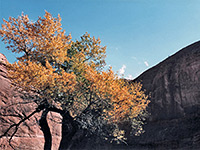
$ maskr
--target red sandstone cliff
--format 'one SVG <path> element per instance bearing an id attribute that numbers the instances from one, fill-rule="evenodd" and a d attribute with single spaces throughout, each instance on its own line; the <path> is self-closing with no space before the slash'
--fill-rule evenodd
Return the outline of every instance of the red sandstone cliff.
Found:
<path id="1" fill-rule="evenodd" d="M 147 94 L 151 93 L 151 102 L 148 109 L 150 111 L 151 115 L 145 126 L 145 133 L 139 137 L 130 136 L 128 139 L 129 146 L 121 145 L 113 148 L 112 146 L 105 145 L 105 141 L 100 141 L 95 137 L 86 137 L 78 146 L 79 149 L 101 149 L 103 144 L 105 149 L 114 149 L 118 148 L 125 149 L 200 149 L 200 70 L 200 42 L 197 42 L 183 49 L 152 68 L 146 71 L 133 81 L 142 81 L 143 86 L 146 90 Z M 18 122 L 20 117 L 24 115 L 22 111 L 27 115 L 31 113 L 34 109 L 34 104 L 21 104 L 8 106 L 9 104 L 21 102 L 28 102 L 25 93 L 21 94 L 13 87 L 10 87 L 11 84 L 6 75 L 5 63 L 6 59 L 4 55 L 0 54 L 0 112 L 0 134 L 5 131 L 8 126 L 14 122 Z M 19 149 L 43 149 L 43 145 L 44 141 L 42 133 L 39 128 L 38 123 L 40 115 L 39 113 L 38 115 L 33 117 L 21 126 L 19 130 L 13 139 L 13 144 Z M 48 119 L 52 131 L 53 139 L 53 149 L 58 149 L 60 138 L 61 125 L 55 123 Z M 10 149 L 8 142 L 5 137 L 4 139 L 0 139 L 0 149 Z M 16 116 L 11 116 L 13 113 Z M 56 117 L 56 114 L 52 115 Z M 10 116 L 5 116 L 6 114 Z"/>
<path id="2" fill-rule="evenodd" d="M 147 123 L 145 126 L 145 133 L 139 137 L 130 139 L 134 145 L 136 143 L 148 145 L 149 144 L 155 148 L 158 144 L 158 150 L 160 145 L 167 149 L 200 149 L 200 40 L 182 49 L 173 55 L 169 57 L 155 66 L 146 71 L 133 81 L 141 81 L 143 85 L 144 89 L 146 89 L 146 94 L 151 94 L 150 103 L 148 109 L 151 114 Z M 136 138 L 136 141 L 132 140 Z"/>
<path id="3" fill-rule="evenodd" d="M 14 123 L 18 123 L 22 118 L 28 115 L 32 112 L 33 112 L 37 105 L 30 101 L 26 95 L 26 93 L 22 93 L 13 86 L 11 86 L 11 82 L 7 77 L 7 73 L 5 64 L 7 61 L 6 57 L 2 54 L 0 52 L 0 135 L 4 133 L 8 127 Z M 12 144 L 15 149 L 26 150 L 39 150 L 43 149 L 44 143 L 44 139 L 43 134 L 40 129 L 38 123 L 41 113 L 40 113 L 33 116 L 28 120 L 19 126 L 19 128 L 17 132 L 13 138 L 12 139 Z M 53 150 L 57 150 L 60 142 L 61 124 L 57 123 L 61 120 L 59 118 L 60 116 L 58 114 L 54 113 L 50 114 L 52 113 L 48 114 L 48 122 L 51 129 L 53 142 L 52 148 Z M 8 139 L 9 141 L 10 136 L 6 137 L 4 137 L 0 139 L 0 149 L 5 149 L 7 150 L 12 149 L 9 145 Z M 10 133 L 9 135 L 11 135 L 14 130 L 13 128 Z"/>

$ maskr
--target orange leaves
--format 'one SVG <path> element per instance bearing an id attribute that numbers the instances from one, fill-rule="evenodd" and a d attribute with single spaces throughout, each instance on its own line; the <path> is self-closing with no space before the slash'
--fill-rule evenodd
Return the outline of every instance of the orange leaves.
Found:
<path id="1" fill-rule="evenodd" d="M 108 120 L 114 122 L 118 122 L 127 120 L 128 118 L 132 118 L 136 117 L 145 110 L 149 102 L 147 97 L 142 90 L 142 85 L 139 83 L 129 84 L 122 80 L 118 79 L 118 77 L 111 71 L 113 70 L 108 70 L 107 72 L 103 72 L 99 73 L 91 68 L 87 68 L 86 74 L 85 77 L 90 83 L 90 90 L 96 93 L 101 99 L 106 101 L 111 105 L 111 109 L 103 110 L 106 115 Z"/>
<path id="2" fill-rule="evenodd" d="M 80 116 L 88 113 L 93 114 L 93 112 L 97 113 L 98 119 L 104 118 L 103 122 L 117 124 L 124 121 L 131 120 L 133 128 L 138 128 L 140 133 L 142 121 L 135 119 L 145 115 L 145 110 L 149 102 L 147 97 L 142 90 L 142 85 L 139 83 L 130 84 L 121 79 L 110 69 L 106 71 L 102 71 L 105 64 L 106 51 L 106 47 L 101 46 L 101 40 L 93 38 L 87 32 L 82 36 L 80 41 L 71 42 L 71 35 L 65 35 L 65 30 L 62 29 L 61 24 L 61 19 L 59 15 L 55 19 L 50 13 L 46 12 L 43 18 L 39 17 L 38 20 L 34 22 L 29 20 L 28 16 L 23 14 L 17 18 L 10 17 L 8 21 L 4 20 L 0 34 L 4 42 L 8 44 L 8 49 L 14 52 L 24 54 L 18 58 L 18 62 L 13 64 L 8 64 L 9 76 L 15 84 L 27 91 L 34 90 L 38 93 L 40 93 L 41 99 L 44 99 L 48 101 L 50 105 L 58 106 L 63 109 L 70 111 L 73 116 Z M 123 140 L 123 132 L 117 130 L 115 132 L 117 137 L 121 140 Z"/>
<path id="3" fill-rule="evenodd" d="M 30 61 L 22 62 L 19 61 L 18 63 L 10 64 L 8 64 L 10 78 L 17 84 L 25 90 L 27 91 L 31 90 L 42 91 L 48 95 L 49 95 L 55 91 L 64 92 L 72 92 L 76 83 L 75 79 L 75 75 L 72 73 L 70 74 L 63 71 L 59 74 L 55 73 L 55 69 L 53 69 L 51 65 L 47 62 L 46 63 L 46 67 L 45 67 L 40 64 L 35 63 Z"/>
<path id="4" fill-rule="evenodd" d="M 50 13 L 46 12 L 44 18 L 39 17 L 39 19 L 35 22 L 30 21 L 27 15 L 21 14 L 23 15 L 17 18 L 17 19 L 10 17 L 8 21 L 4 20 L 4 24 L 2 25 L 2 29 L 0 30 L 0 34 L 3 38 L 4 43 L 9 43 L 8 49 L 12 50 L 12 52 L 16 52 L 19 53 L 23 52 L 26 54 L 20 58 L 22 59 L 20 60 L 24 59 L 23 57 L 27 58 L 27 56 L 32 57 L 42 57 L 49 61 L 53 61 L 59 63 L 63 63 L 67 57 L 67 49 L 69 49 L 71 45 L 70 43 L 71 41 L 71 35 L 66 36 L 64 29 L 62 32 L 61 22 L 60 24 L 61 19 L 59 15 L 58 18 L 54 18 Z"/>
<path id="5" fill-rule="evenodd" d="M 13 53 L 14 52 L 16 52 L 18 53 L 22 51 L 20 50 L 25 48 L 25 45 L 23 44 L 30 44 L 29 41 L 29 39 L 27 35 L 31 34 L 30 30 L 31 28 L 29 24 L 28 25 L 29 20 L 27 14 L 25 17 L 22 13 L 22 16 L 17 18 L 17 19 L 11 17 L 10 16 L 8 21 L 7 22 L 4 18 L 4 24 L 2 24 L 2 29 L 0 30 L 0 34 L 3 38 L 4 36 L 3 40 L 6 44 L 7 43 L 11 44 Z"/>
<path id="6" fill-rule="evenodd" d="M 60 21 L 61 21 L 60 17 L 58 15 L 58 18 L 53 18 L 50 13 L 46 12 L 44 18 L 46 19 L 39 18 L 37 22 L 34 25 L 36 29 L 35 41 L 34 39 L 33 41 L 34 45 L 36 48 L 35 52 L 39 52 L 39 55 L 43 57 L 44 58 L 46 57 L 47 60 L 52 61 L 59 63 L 63 63 L 67 57 L 67 49 L 69 49 L 71 45 L 70 44 L 71 39 L 71 35 L 66 36 L 65 33 L 65 31 L 62 31 L 61 25 Z"/>

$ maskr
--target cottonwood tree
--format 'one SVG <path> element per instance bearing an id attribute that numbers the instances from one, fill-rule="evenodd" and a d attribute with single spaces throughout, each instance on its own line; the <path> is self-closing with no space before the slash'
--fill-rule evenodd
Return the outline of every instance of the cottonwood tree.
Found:
<path id="1" fill-rule="evenodd" d="M 44 149 L 51 149 L 51 133 L 47 121 L 47 113 L 54 112 L 61 114 L 62 118 L 62 138 L 60 144 L 60 149 L 70 148 L 75 140 L 76 134 L 80 128 L 90 133 L 96 134 L 106 140 L 120 142 L 125 142 L 125 131 L 119 128 L 119 124 L 129 121 L 134 133 L 138 135 L 143 132 L 142 125 L 146 115 L 146 108 L 149 102 L 147 97 L 144 93 L 141 83 L 128 83 L 124 80 L 119 78 L 111 69 L 105 70 L 106 47 L 101 46 L 101 40 L 93 37 L 86 33 L 82 36 L 80 40 L 72 41 L 71 34 L 67 35 L 61 26 L 61 17 L 54 18 L 50 13 L 45 12 L 44 18 L 40 17 L 34 22 L 29 20 L 28 16 L 23 14 L 17 18 L 10 17 L 8 21 L 4 20 L 0 34 L 4 43 L 8 45 L 7 48 L 14 53 L 19 53 L 20 55 L 15 63 L 11 64 L 7 64 L 8 75 L 11 80 L 16 86 L 24 91 L 34 93 L 33 102 L 38 105 L 31 114 L 21 119 L 21 121 L 10 126 L 8 129 L 0 138 L 9 134 L 13 137 L 21 123 L 28 119 L 38 112 L 42 111 L 39 125 L 44 134 L 45 140 Z M 11 128 L 16 128 L 15 133 L 10 133 Z"/>

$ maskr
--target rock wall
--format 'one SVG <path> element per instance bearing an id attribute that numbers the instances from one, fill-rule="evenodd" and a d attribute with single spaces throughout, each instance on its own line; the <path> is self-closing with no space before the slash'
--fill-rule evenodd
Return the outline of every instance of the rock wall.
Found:
<path id="1" fill-rule="evenodd" d="M 6 57 L 2 54 L 0 52 L 0 135 L 5 132 L 10 125 L 14 123 L 18 123 L 22 117 L 26 116 L 33 112 L 36 107 L 35 103 L 30 103 L 30 100 L 26 98 L 26 94 L 24 93 L 19 92 L 13 85 L 11 87 L 11 83 L 7 76 L 7 71 L 5 65 L 7 61 Z M 44 139 L 43 134 L 40 129 L 38 123 L 38 121 L 40 118 L 41 113 L 34 116 L 33 116 L 28 120 L 21 125 L 20 125 L 18 130 L 14 137 L 13 138 L 12 142 L 11 142 L 15 149 L 24 150 L 39 150 L 43 149 L 44 143 Z M 50 126 L 53 137 L 53 143 L 52 150 L 57 150 L 60 142 L 61 124 L 54 122 L 56 121 L 60 121 L 60 117 L 58 114 L 52 113 L 53 114 L 48 114 L 48 122 Z M 8 137 L 4 137 L 0 139 L 0 149 L 5 149 L 6 150 L 13 149 L 9 146 L 8 141 L 10 136 L 14 130 L 12 130 L 9 135 Z"/>
<path id="2" fill-rule="evenodd" d="M 151 95 L 150 99 L 151 101 L 148 110 L 151 114 L 146 123 L 147 123 L 144 127 L 146 132 L 142 135 L 138 137 L 132 136 L 128 137 L 129 146 L 121 145 L 112 145 L 106 144 L 93 137 L 88 137 L 88 139 L 84 139 L 81 144 L 80 149 L 156 149 L 200 149 L 200 42 L 197 42 L 185 48 L 184 48 L 172 56 L 150 69 L 146 71 L 137 78 L 131 82 L 142 82 L 143 86 L 146 91 L 146 93 Z M 15 88 L 10 86 L 11 85 L 10 81 L 7 77 L 4 62 L 5 64 L 6 59 L 4 55 L 0 54 L 0 107 L 1 105 L 0 114 L 0 134 L 13 122 L 18 122 L 20 118 L 13 116 L 1 116 L 5 113 L 2 108 L 14 102 L 21 102 L 25 100 L 24 95 L 19 93 Z M 13 144 L 19 149 L 43 149 L 44 139 L 38 125 L 40 113 L 22 125 L 13 139 Z M 53 149 L 58 149 L 60 137 L 61 126 L 51 120 L 61 117 L 54 114 L 48 119 L 53 135 Z M 6 109 L 6 113 L 10 113 L 24 116 L 23 115 L 21 110 L 27 114 L 28 114 L 34 109 L 35 105 L 23 104 L 23 106 L 19 105 Z M 10 149 L 6 138 L 0 139 L 0 149 Z"/>
<path id="3" fill-rule="evenodd" d="M 131 135 L 127 135 L 128 137 L 127 141 L 128 145 L 123 144 L 119 145 L 109 144 L 104 141 L 99 140 L 95 137 L 91 137 L 84 140 L 81 144 L 81 149 L 87 150 L 88 149 L 96 149 L 100 150 L 102 149 L 109 150 L 114 149 L 149 150 L 160 150 L 177 149 L 179 150 L 200 149 L 200 42 L 197 42 L 187 47 L 182 49 L 172 56 L 163 61 L 157 65 L 141 74 L 139 77 L 134 80 L 128 82 L 142 82 L 143 87 L 146 91 L 146 94 L 150 95 L 151 104 L 148 107 L 148 111 L 150 115 L 146 122 L 144 126 L 145 133 L 138 137 Z M 128 123 L 123 126 L 126 131 L 130 131 L 130 126 Z"/>
<path id="4" fill-rule="evenodd" d="M 141 81 L 144 87 L 147 91 L 147 93 L 151 93 L 151 101 L 152 101 L 150 109 L 151 113 L 152 113 L 151 118 L 153 120 L 157 120 L 170 119 L 182 117 L 186 115 L 200 113 L 200 54 L 200 42 L 197 42 L 181 50 L 172 56 L 168 58 L 159 64 L 145 72 L 133 81 Z"/>
<path id="5" fill-rule="evenodd" d="M 157 65 L 150 69 L 146 71 L 133 81 L 141 82 L 147 94 L 150 94 L 151 98 L 150 97 L 151 102 L 148 109 L 151 114 L 149 118 L 145 127 L 146 133 L 140 137 L 137 138 L 133 137 L 130 141 L 135 142 L 139 144 L 154 145 L 161 145 L 168 148 L 187 148 L 200 147 L 200 116 L 199 118 L 200 110 L 200 41 L 193 44 L 184 48 Z"/>

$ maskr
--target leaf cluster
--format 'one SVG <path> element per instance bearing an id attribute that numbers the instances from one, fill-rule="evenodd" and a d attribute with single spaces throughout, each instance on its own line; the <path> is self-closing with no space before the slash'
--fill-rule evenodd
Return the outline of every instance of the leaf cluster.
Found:
<path id="1" fill-rule="evenodd" d="M 145 94 L 140 83 L 127 84 L 124 80 L 118 78 L 111 68 L 106 71 L 102 68 L 105 66 L 106 47 L 101 46 L 101 40 L 91 36 L 86 32 L 79 40 L 73 41 L 71 39 L 71 34 L 67 35 L 61 26 L 61 19 L 59 15 L 55 19 L 50 13 L 46 12 L 43 18 L 39 17 L 37 21 L 34 22 L 29 20 L 28 16 L 23 14 L 17 18 L 10 17 L 8 21 L 4 20 L 0 34 L 4 43 L 8 44 L 7 48 L 13 52 L 22 54 L 14 64 L 7 64 L 10 79 L 19 87 L 27 91 L 34 91 L 39 94 L 42 102 L 45 100 L 49 107 L 55 107 L 69 112 L 84 128 L 88 128 L 92 131 L 102 131 L 102 127 L 105 125 L 109 125 L 113 127 L 112 134 L 114 139 L 123 139 L 124 133 L 122 130 L 117 129 L 119 123 L 130 121 L 132 122 L 132 127 L 136 129 L 140 133 L 142 129 L 142 124 L 146 114 L 145 110 L 149 102 L 148 98 Z"/>

